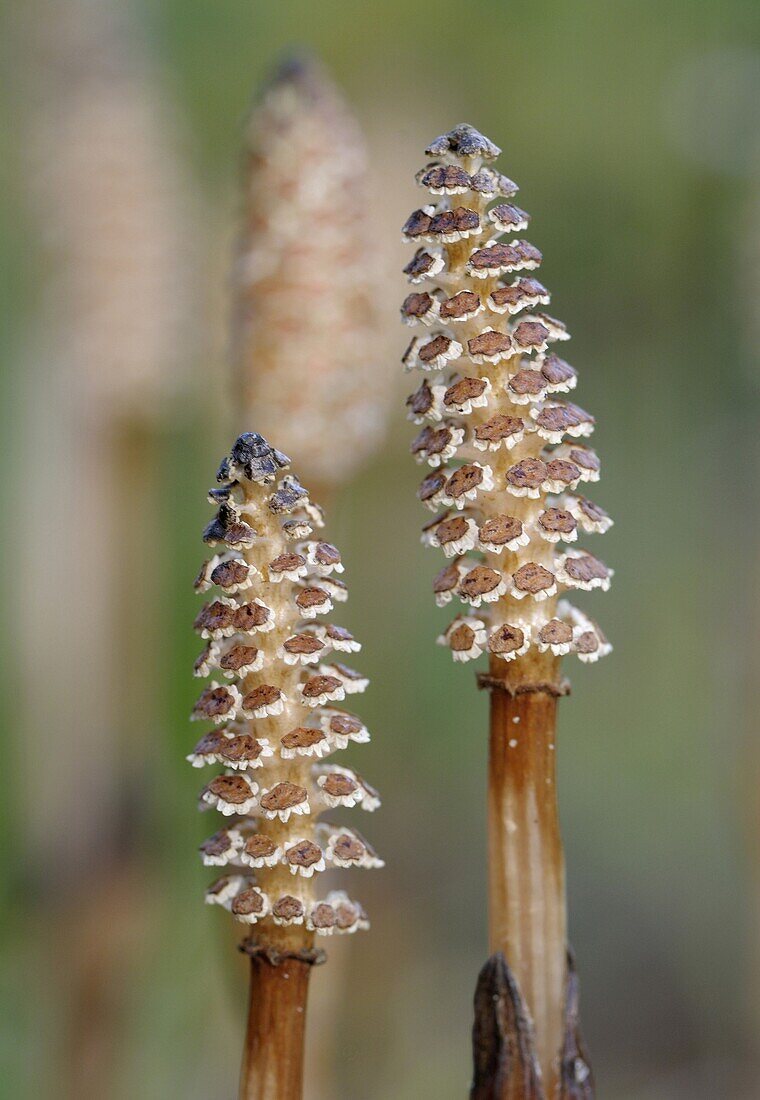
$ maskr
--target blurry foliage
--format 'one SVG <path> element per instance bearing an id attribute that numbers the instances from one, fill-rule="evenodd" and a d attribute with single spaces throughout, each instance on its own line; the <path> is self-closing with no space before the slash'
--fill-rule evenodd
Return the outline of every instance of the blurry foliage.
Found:
<path id="1" fill-rule="evenodd" d="M 556 311 L 575 334 L 567 356 L 581 371 L 578 400 L 598 416 L 596 441 L 605 469 L 596 496 L 617 520 L 604 552 L 617 571 L 604 619 L 616 652 L 599 667 L 573 670 L 574 695 L 561 708 L 561 803 L 567 847 L 572 935 L 582 979 L 582 1014 L 602 1096 L 610 1100 L 758 1095 L 749 1073 L 753 960 L 760 950 L 752 902 L 758 844 L 742 834 L 749 812 L 742 803 L 760 768 L 745 692 L 757 678 L 756 655 L 745 648 L 758 619 L 757 403 L 741 329 L 759 294 L 735 273 L 746 221 L 738 214 L 756 180 L 720 174 L 675 141 L 672 93 L 683 65 L 692 68 L 717 47 L 758 46 L 760 16 L 754 0 L 553 0 L 528 6 L 497 0 L 386 0 L 376 3 L 226 0 L 143 0 L 140 15 L 193 142 L 192 157 L 214 223 L 228 226 L 213 267 L 233 237 L 241 121 L 252 90 L 293 41 L 316 49 L 342 84 L 371 136 L 383 122 L 421 152 L 433 132 L 417 132 L 416 105 L 442 129 L 466 118 L 504 147 L 503 168 L 520 183 Z M 329 533 L 344 551 L 352 593 L 344 621 L 365 643 L 362 666 L 373 678 L 364 713 L 375 737 L 363 767 L 386 795 L 372 835 L 389 866 L 360 895 L 373 915 L 373 932 L 352 945 L 350 986 L 341 1002 L 339 1096 L 362 1100 L 462 1097 L 469 1075 L 470 1000 L 485 947 L 484 837 L 485 705 L 468 670 L 455 669 L 433 642 L 442 620 L 428 592 L 437 557 L 419 546 L 418 472 L 405 450 L 411 433 L 400 406 L 397 426 L 381 458 L 333 507 Z M 151 817 L 143 826 L 144 874 L 160 896 L 163 914 L 145 939 L 141 968 L 123 977 L 129 1020 L 114 1097 L 227 1096 L 234 1091 L 241 998 L 220 919 L 202 906 L 203 873 L 193 854 L 209 823 L 193 814 L 199 777 L 182 760 L 194 736 L 186 720 L 194 692 L 191 582 L 200 554 L 207 470 L 227 444 L 197 411 L 164 429 L 160 469 L 166 514 L 155 544 L 165 571 L 165 713 L 149 716 Z M 3 806 L 5 973 L 0 991 L 9 1096 L 36 1096 L 55 1071 L 57 1018 L 66 1005 L 48 1003 L 34 948 L 46 927 L 35 905 L 35 857 L 23 846 L 25 798 L 9 784 Z M 24 331 L 34 325 L 35 289 L 43 261 L 25 223 L 23 178 L 14 177 L 0 199 L 0 246 L 13 277 L 1 298 L 5 451 L 16 456 L 2 491 L 7 524 L 28 456 L 14 423 Z M 414 200 L 413 164 L 386 158 L 374 164 L 385 191 Z M 6 765 L 24 751 L 13 739 L 13 625 L 5 630 Z M 19 138 L 11 128 L 0 149 L 6 164 Z M 746 142 L 746 117 L 734 137 Z"/>

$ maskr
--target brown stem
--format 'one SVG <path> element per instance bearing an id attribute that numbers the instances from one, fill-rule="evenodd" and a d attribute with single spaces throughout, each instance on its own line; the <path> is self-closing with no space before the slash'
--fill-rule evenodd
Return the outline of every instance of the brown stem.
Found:
<path id="1" fill-rule="evenodd" d="M 259 955 L 251 958 L 251 978 L 247 1027 L 240 1078 L 239 1100 L 302 1100 L 303 1090 L 304 1035 L 310 963 L 286 957 L 274 966 L 266 957 Z"/>
<path id="2" fill-rule="evenodd" d="M 557 699 L 554 669 L 543 669 L 550 675 L 532 678 L 534 684 L 544 686 L 531 690 L 531 681 L 516 679 L 514 669 L 509 684 L 491 685 L 488 812 L 489 832 L 489 929 L 491 953 L 502 952 L 515 978 L 534 1025 L 536 1048 L 547 1098 L 556 1094 L 562 1045 L 566 978 L 566 913 L 564 859 L 560 834 L 556 793 L 556 717 Z M 499 672 L 492 665 L 492 677 Z"/>

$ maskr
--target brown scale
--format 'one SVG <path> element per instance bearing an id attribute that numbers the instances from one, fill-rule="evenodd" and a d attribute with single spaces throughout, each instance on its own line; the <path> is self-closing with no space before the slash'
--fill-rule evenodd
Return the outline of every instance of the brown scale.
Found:
<path id="1" fill-rule="evenodd" d="M 446 494 L 456 500 L 475 489 L 483 482 L 483 469 L 477 465 L 467 464 L 454 471 L 446 482 Z"/>
<path id="2" fill-rule="evenodd" d="M 290 552 L 279 555 L 279 556 L 269 563 L 268 567 L 270 574 L 276 574 L 296 571 L 306 565 L 306 560 L 302 555 Z"/>
<path id="3" fill-rule="evenodd" d="M 523 524 L 517 517 L 505 514 L 490 517 L 479 528 L 479 536 L 481 541 L 495 547 L 502 546 L 520 537 L 523 531 Z"/>
<path id="4" fill-rule="evenodd" d="M 456 516 L 438 524 L 436 528 L 436 536 L 440 545 L 443 546 L 450 542 L 455 542 L 462 538 L 466 535 L 468 528 L 466 518 L 462 516 Z"/>
<path id="5" fill-rule="evenodd" d="M 247 837 L 243 850 L 247 856 L 257 860 L 269 858 L 275 853 L 277 847 L 271 838 L 265 834 L 257 833 Z"/>
<path id="6" fill-rule="evenodd" d="M 421 362 L 427 364 L 431 362 L 448 351 L 452 343 L 451 339 L 442 335 L 438 335 L 419 349 L 418 355 Z"/>
<path id="7" fill-rule="evenodd" d="M 208 857 L 215 858 L 220 858 L 230 851 L 231 845 L 229 834 L 226 830 L 221 830 L 205 841 L 200 846 L 199 850 Z"/>
<path id="8" fill-rule="evenodd" d="M 234 711 L 234 697 L 227 687 L 209 687 L 203 691 L 195 705 L 193 713 L 196 717 L 209 719 L 230 714 Z"/>
<path id="9" fill-rule="evenodd" d="M 253 763 L 260 758 L 263 747 L 260 742 L 249 734 L 242 734 L 231 738 L 223 738 L 218 751 L 223 760 L 238 764 L 242 762 Z"/>
<path id="10" fill-rule="evenodd" d="M 514 652 L 523 646 L 525 637 L 523 629 L 506 623 L 498 627 L 490 636 L 488 640 L 488 649 L 491 653 L 501 656 Z"/>
<path id="11" fill-rule="evenodd" d="M 336 858 L 345 862 L 358 862 L 363 859 L 367 851 L 366 846 L 354 836 L 347 834 L 343 834 L 338 837 L 333 846 L 333 851 Z"/>
<path id="12" fill-rule="evenodd" d="M 341 557 L 340 553 L 336 547 L 329 543 L 323 542 L 319 542 L 315 549 L 315 558 L 318 564 L 324 567 L 337 565 L 341 563 Z"/>
<path id="13" fill-rule="evenodd" d="M 202 608 L 195 619 L 194 628 L 198 631 L 206 630 L 212 635 L 233 626 L 235 621 L 235 608 L 214 600 Z"/>
<path id="14" fill-rule="evenodd" d="M 407 318 L 416 319 L 423 318 L 433 308 L 434 300 L 427 292 L 410 294 L 404 301 L 401 308 L 402 315 Z"/>
<path id="15" fill-rule="evenodd" d="M 241 805 L 251 798 L 251 790 L 245 779 L 241 776 L 229 776 L 223 775 L 215 778 L 207 785 L 206 790 L 215 796 L 232 805 Z"/>
<path id="16" fill-rule="evenodd" d="M 324 644 L 316 635 L 306 632 L 293 635 L 285 640 L 283 644 L 283 649 L 291 655 L 313 656 L 325 648 Z"/>
<path id="17" fill-rule="evenodd" d="M 545 356 L 541 365 L 541 372 L 550 384 L 555 385 L 570 382 L 578 376 L 573 367 L 555 354 L 552 353 Z"/>
<path id="18" fill-rule="evenodd" d="M 232 900 L 231 910 L 233 914 L 241 916 L 247 916 L 253 914 L 258 914 L 263 912 L 265 903 L 263 896 L 259 890 L 255 888 L 249 888 L 244 890 Z"/>
<path id="19" fill-rule="evenodd" d="M 253 663 L 258 656 L 259 650 L 255 647 L 242 644 L 237 644 L 230 649 L 220 658 L 219 662 L 220 668 L 230 671 L 236 671 Z"/>
<path id="20" fill-rule="evenodd" d="M 593 522 L 598 522 L 608 520 L 609 516 L 604 509 L 592 502 L 586 498 L 580 497 L 578 500 L 579 507 L 587 518 Z"/>
<path id="21" fill-rule="evenodd" d="M 203 735 L 196 744 L 193 750 L 193 754 L 198 756 L 216 754 L 219 750 L 222 744 L 226 739 L 220 730 L 211 730 Z"/>
<path id="22" fill-rule="evenodd" d="M 442 320 L 459 320 L 473 313 L 480 308 L 480 299 L 478 295 L 470 291 L 460 291 L 455 295 L 443 302 L 440 309 L 440 316 Z"/>
<path id="23" fill-rule="evenodd" d="M 230 587 L 244 583 L 248 577 L 249 569 L 245 562 L 237 560 L 232 560 L 220 563 L 212 570 L 210 578 L 213 583 L 218 585 L 223 588 Z"/>
<path id="24" fill-rule="evenodd" d="M 457 652 L 469 651 L 472 647 L 475 641 L 475 632 L 468 624 L 462 623 L 453 630 L 449 636 L 449 643 L 452 651 Z"/>
<path id="25" fill-rule="evenodd" d="M 282 747 L 289 750 L 308 749 L 316 745 L 320 744 L 326 740 L 324 732 L 320 729 L 300 726 L 283 735 L 280 739 L 280 743 Z"/>
<path id="26" fill-rule="evenodd" d="M 336 677 L 325 675 L 312 676 L 303 686 L 302 691 L 305 698 L 315 698 L 323 694 L 330 694 L 334 692 L 342 686 L 341 680 Z"/>
<path id="27" fill-rule="evenodd" d="M 286 854 L 286 858 L 289 865 L 297 867 L 302 867 L 307 868 L 319 862 L 323 857 L 323 853 L 321 848 L 311 840 L 305 838 L 287 849 Z"/>
<path id="28" fill-rule="evenodd" d="M 433 392 L 427 379 L 423 379 L 421 384 L 417 391 L 411 395 L 407 399 L 406 403 L 409 408 L 412 415 L 420 417 L 426 416 L 430 411 L 433 406 Z"/>
<path id="29" fill-rule="evenodd" d="M 260 799 L 260 804 L 264 810 L 271 812 L 284 811 L 289 810 L 298 805 L 302 804 L 308 795 L 308 788 L 286 781 L 279 782 Z"/>
<path id="30" fill-rule="evenodd" d="M 536 280 L 527 278 L 520 278 L 512 285 L 498 287 L 492 291 L 489 301 L 499 307 L 508 307 L 515 308 L 521 303 L 533 297 L 545 297 L 548 293 L 541 283 Z"/>
<path id="31" fill-rule="evenodd" d="M 253 601 L 239 606 L 233 616 L 233 623 L 236 629 L 242 633 L 248 633 L 267 624 L 271 618 L 271 611 L 266 607 Z"/>
<path id="32" fill-rule="evenodd" d="M 521 417 L 503 413 L 497 413 L 476 425 L 475 432 L 476 438 L 485 443 L 496 443 L 516 435 L 524 430 L 524 422 Z"/>
<path id="33" fill-rule="evenodd" d="M 522 368 L 510 378 L 508 385 L 509 390 L 518 396 L 528 395 L 533 396 L 541 395 L 546 390 L 547 380 L 540 370 Z"/>
<path id="34" fill-rule="evenodd" d="M 538 523 L 540 527 L 548 533 L 565 534 L 571 534 L 577 529 L 577 522 L 570 512 L 563 509 L 555 508 L 549 508 L 540 513 L 538 519 Z"/>
<path id="35" fill-rule="evenodd" d="M 587 554 L 582 556 L 569 558 L 565 561 L 565 572 L 573 579 L 583 583 L 588 583 L 596 579 L 605 580 L 609 577 L 609 570 L 603 563 L 593 556 Z"/>
<path id="36" fill-rule="evenodd" d="M 535 595 L 552 587 L 555 582 L 554 574 L 539 563 L 533 562 L 528 562 L 519 567 L 513 574 L 513 580 L 515 587 L 522 591 Z"/>
<path id="37" fill-rule="evenodd" d="M 449 409 L 455 410 L 467 402 L 480 398 L 487 388 L 487 382 L 483 379 L 468 376 L 459 380 L 448 387 L 443 396 L 443 404 Z"/>
<path id="38" fill-rule="evenodd" d="M 363 727 L 361 722 L 353 716 L 345 714 L 331 716 L 329 724 L 330 729 L 333 733 L 345 736 L 350 736 L 359 733 Z"/>
<path id="39" fill-rule="evenodd" d="M 353 794 L 358 788 L 358 783 L 349 776 L 339 773 L 331 773 L 326 776 L 322 784 L 322 788 L 326 794 L 332 797 L 344 797 Z"/>
<path id="40" fill-rule="evenodd" d="M 448 426 L 436 429 L 426 425 L 411 444 L 411 454 L 427 457 L 441 454 L 452 441 L 452 429 Z"/>
<path id="41" fill-rule="evenodd" d="M 513 343 L 511 338 L 508 334 L 492 330 L 488 330 L 468 340 L 467 347 L 470 355 L 487 357 L 498 355 L 506 355 L 512 348 Z"/>
<path id="42" fill-rule="evenodd" d="M 518 348 L 522 351 L 529 351 L 534 349 L 543 347 L 549 335 L 549 331 L 544 325 L 539 322 L 535 322 L 523 321 L 516 326 L 513 333 L 514 341 Z"/>
<path id="43" fill-rule="evenodd" d="M 300 609 L 305 610 L 316 607 L 320 607 L 327 604 L 329 597 L 328 593 L 323 589 L 316 586 L 305 588 L 298 593 L 295 602 Z"/>
<path id="44" fill-rule="evenodd" d="M 447 189 L 455 192 L 470 189 L 472 185 L 472 177 L 459 166 L 451 165 L 436 165 L 420 174 L 419 183 L 423 186 L 433 191 Z"/>
<path id="45" fill-rule="evenodd" d="M 567 623 L 558 619 L 551 619 L 541 627 L 539 634 L 539 638 L 543 643 L 557 645 L 567 644 L 571 642 L 573 634 L 571 626 Z"/>
<path id="46" fill-rule="evenodd" d="M 484 565 L 477 565 L 464 576 L 459 585 L 459 593 L 467 599 L 488 594 L 498 587 L 502 580 L 501 574 L 496 570 Z"/>
<path id="47" fill-rule="evenodd" d="M 457 589 L 460 579 L 460 559 L 442 568 L 433 580 L 433 591 L 435 595 L 440 595 L 452 592 Z"/>
<path id="48" fill-rule="evenodd" d="M 280 698 L 281 693 L 280 688 L 274 685 L 266 684 L 258 684 L 245 694 L 242 705 L 245 710 L 252 710 L 275 704 Z"/>
<path id="49" fill-rule="evenodd" d="M 434 258 L 424 249 L 420 249 L 415 255 L 413 259 L 408 263 L 404 269 L 404 273 L 413 278 L 425 275 L 431 270 L 434 264 Z"/>

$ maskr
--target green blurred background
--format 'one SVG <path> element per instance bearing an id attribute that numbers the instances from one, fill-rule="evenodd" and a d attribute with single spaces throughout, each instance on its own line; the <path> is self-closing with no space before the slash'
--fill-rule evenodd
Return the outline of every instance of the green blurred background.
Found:
<path id="1" fill-rule="evenodd" d="M 561 705 L 560 797 L 568 864 L 571 936 L 581 971 L 583 1025 L 604 1100 L 750 1098 L 760 1095 L 760 751 L 757 740 L 760 545 L 757 513 L 760 250 L 760 8 L 755 0 L 547 0 L 543 2 L 171 0 L 120 3 L 115 91 L 132 73 L 165 140 L 151 164 L 162 176 L 154 232 L 168 234 L 160 304 L 172 315 L 149 347 L 165 345 L 165 373 L 128 391 L 81 382 L 73 312 L 55 290 L 80 255 L 71 243 L 90 200 L 57 173 L 73 141 L 89 142 L 88 127 L 66 121 L 67 96 L 103 58 L 79 47 L 67 21 L 87 23 L 87 6 L 33 0 L 4 16 L 3 162 L 11 168 L 0 196 L 0 248 L 8 274 L 0 300 L 6 533 L 2 837 L 1 1096 L 225 1097 L 234 1095 L 245 991 L 225 917 L 201 903 L 207 878 L 194 851 L 209 825 L 194 812 L 199 776 L 183 761 L 196 733 L 186 720 L 195 693 L 192 577 L 201 558 L 206 489 L 230 437 L 225 425 L 227 275 L 237 215 L 241 125 L 252 93 L 294 43 L 320 54 L 347 95 L 371 142 L 375 219 L 401 267 L 400 221 L 420 201 L 412 176 L 431 137 L 467 119 L 503 147 L 502 168 L 520 183 L 556 312 L 575 334 L 567 356 L 580 371 L 578 401 L 595 413 L 604 476 L 594 496 L 617 519 L 602 554 L 617 570 L 611 593 L 588 601 L 616 648 L 599 666 L 572 666 L 573 696 Z M 419 547 L 418 470 L 409 457 L 398 360 L 406 336 L 389 304 L 384 369 L 398 391 L 385 448 L 334 504 L 328 530 L 343 549 L 352 596 L 343 619 L 365 642 L 360 666 L 374 681 L 361 709 L 374 736 L 359 765 L 384 794 L 384 807 L 365 827 L 388 867 L 362 880 L 360 896 L 374 919 L 370 934 L 354 937 L 315 978 L 312 1100 L 446 1100 L 467 1094 L 473 980 L 485 956 L 485 698 L 433 642 L 446 618 L 429 595 L 437 556 Z M 109 583 L 55 563 L 73 532 L 86 548 L 99 543 L 99 507 L 119 514 L 135 599 L 155 591 L 138 622 L 125 599 L 102 602 Z M 107 619 L 151 653 L 147 674 L 109 653 L 111 688 L 88 665 L 88 646 Z M 74 722 L 57 722 L 61 666 L 77 694 Z M 155 294 L 127 315 L 120 338 L 128 349 Z M 117 453 L 116 471 L 97 506 L 99 456 Z M 55 611 L 68 583 L 82 592 L 69 625 Z M 79 743 L 77 714 L 105 734 L 96 744 Z M 405 294 L 404 278 L 390 269 L 389 303 Z"/>

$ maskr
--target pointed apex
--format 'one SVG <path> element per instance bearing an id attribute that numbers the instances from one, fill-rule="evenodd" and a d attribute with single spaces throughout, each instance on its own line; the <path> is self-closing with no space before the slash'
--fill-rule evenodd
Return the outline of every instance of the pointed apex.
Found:
<path id="1" fill-rule="evenodd" d="M 433 157 L 452 156 L 463 158 L 478 157 L 488 160 L 492 160 L 499 156 L 501 152 L 499 148 L 481 133 L 469 124 L 461 123 L 448 132 L 436 138 L 426 150 L 426 154 Z"/>
<path id="2" fill-rule="evenodd" d="M 298 88 L 302 93 L 309 95 L 321 94 L 327 88 L 332 93 L 334 89 L 333 83 L 324 67 L 315 55 L 306 50 L 300 50 L 284 56 L 265 87 L 265 91 L 287 85 Z"/>
<path id="3" fill-rule="evenodd" d="M 284 56 L 279 64 L 257 92 L 251 103 L 245 125 L 247 145 L 263 155 L 270 155 L 273 149 L 288 149 L 293 140 L 293 128 L 300 125 L 313 134 L 324 135 L 330 148 L 337 143 L 344 147 L 347 142 L 355 144 L 361 140 L 356 133 L 356 127 L 343 95 L 318 57 L 306 51 L 297 51 Z M 291 152 L 289 163 L 298 163 L 295 152 Z"/>
<path id="4" fill-rule="evenodd" d="M 268 484 L 274 479 L 280 469 L 287 469 L 291 460 L 285 455 L 271 446 L 263 436 L 255 432 L 247 432 L 240 435 L 234 444 L 229 455 L 222 462 L 217 473 L 217 481 L 225 481 L 231 477 L 236 478 L 243 477 L 261 484 Z"/>

